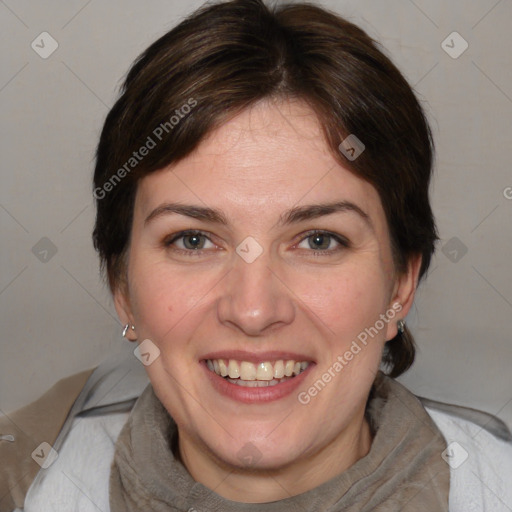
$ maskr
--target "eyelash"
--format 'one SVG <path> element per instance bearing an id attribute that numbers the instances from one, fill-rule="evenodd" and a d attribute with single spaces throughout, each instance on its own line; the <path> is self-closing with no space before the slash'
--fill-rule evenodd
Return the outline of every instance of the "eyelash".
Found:
<path id="1" fill-rule="evenodd" d="M 311 237 L 318 235 L 328 236 L 339 244 L 338 248 L 323 250 L 316 250 L 310 249 L 308 252 L 314 253 L 315 257 L 328 256 L 350 247 L 350 243 L 346 238 L 331 232 L 323 230 L 312 230 L 302 234 L 302 237 L 295 245 L 299 244 Z M 186 230 L 174 234 L 164 239 L 163 243 L 165 247 L 170 248 L 174 251 L 184 254 L 191 257 L 196 256 L 201 256 L 206 249 L 188 249 L 172 248 L 171 246 L 177 241 L 187 236 L 203 236 L 208 240 L 213 243 L 206 232 L 198 230 Z"/>

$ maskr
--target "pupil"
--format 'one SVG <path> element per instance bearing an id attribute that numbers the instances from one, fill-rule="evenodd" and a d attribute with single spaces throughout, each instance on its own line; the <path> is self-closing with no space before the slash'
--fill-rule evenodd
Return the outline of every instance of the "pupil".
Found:
<path id="1" fill-rule="evenodd" d="M 313 244 L 316 246 L 311 248 L 323 249 L 327 249 L 329 245 L 329 237 L 325 235 L 321 234 L 317 234 L 312 237 Z"/>
<path id="2" fill-rule="evenodd" d="M 189 235 L 189 236 L 185 238 L 185 241 L 189 243 L 184 244 L 190 246 L 187 248 L 196 249 L 197 249 L 201 242 L 200 235 Z"/>

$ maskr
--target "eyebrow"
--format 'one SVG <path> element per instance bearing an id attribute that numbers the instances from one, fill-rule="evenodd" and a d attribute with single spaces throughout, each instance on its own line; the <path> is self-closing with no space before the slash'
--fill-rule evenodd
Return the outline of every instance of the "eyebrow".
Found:
<path id="1" fill-rule="evenodd" d="M 374 231 L 373 225 L 369 216 L 364 210 L 355 204 L 349 201 L 337 201 L 339 202 L 317 204 L 294 207 L 287 211 L 283 212 L 280 217 L 277 225 L 282 226 L 290 225 L 310 220 L 337 213 L 352 212 L 356 214 Z M 144 221 L 145 225 L 159 217 L 170 214 L 176 214 L 189 217 L 200 220 L 222 225 L 229 225 L 227 218 L 222 211 L 214 208 L 176 203 L 166 203 L 157 207 L 148 215 Z"/>

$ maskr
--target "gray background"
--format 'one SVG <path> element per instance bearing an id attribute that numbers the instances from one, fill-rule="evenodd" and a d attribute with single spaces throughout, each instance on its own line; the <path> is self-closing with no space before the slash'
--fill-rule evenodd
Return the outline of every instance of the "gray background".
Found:
<path id="1" fill-rule="evenodd" d="M 2 34 L 0 82 L 2 188 L 0 198 L 1 253 L 0 266 L 1 355 L 0 362 L 0 412 L 8 412 L 34 399 L 62 377 L 96 365 L 123 344 L 121 330 L 107 290 L 101 283 L 90 236 L 94 214 L 91 185 L 94 151 L 104 117 L 116 98 L 118 85 L 133 59 L 151 42 L 202 3 L 198 1 L 85 0 L 32 2 L 25 0 L 0 0 L 0 30 Z M 510 51 L 512 44 L 512 0 L 451 1 L 435 0 L 368 0 L 350 1 L 334 0 L 321 3 L 355 21 L 381 42 L 425 102 L 437 142 L 437 166 L 431 195 L 442 239 L 428 279 L 421 287 L 408 322 L 418 340 L 419 352 L 415 366 L 401 380 L 413 390 L 425 396 L 478 408 L 494 413 L 512 425 L 512 343 L 512 193 L 511 150 L 512 70 Z M 30 46 L 44 30 L 50 33 L 60 46 L 51 56 L 43 60 Z M 470 44 L 459 58 L 450 57 L 440 44 L 455 30 Z M 449 38 L 445 44 L 452 53 L 462 50 L 461 40 Z"/>

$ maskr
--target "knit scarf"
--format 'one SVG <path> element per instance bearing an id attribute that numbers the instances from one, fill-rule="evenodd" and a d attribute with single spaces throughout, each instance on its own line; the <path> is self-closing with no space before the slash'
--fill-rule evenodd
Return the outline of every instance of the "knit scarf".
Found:
<path id="1" fill-rule="evenodd" d="M 310 491 L 282 500 L 265 503 L 246 503 L 230 501 L 195 481 L 181 462 L 176 459 L 171 448 L 177 441 L 178 431 L 175 423 L 155 395 L 151 385 L 147 387 L 135 405 L 117 440 L 110 478 L 110 508 L 111 512 L 297 512 L 448 512 L 449 468 L 440 455 L 446 448 L 446 442 L 439 430 L 416 397 L 399 383 L 379 373 L 370 393 L 366 413 L 374 434 L 370 452 L 345 471 Z"/>

